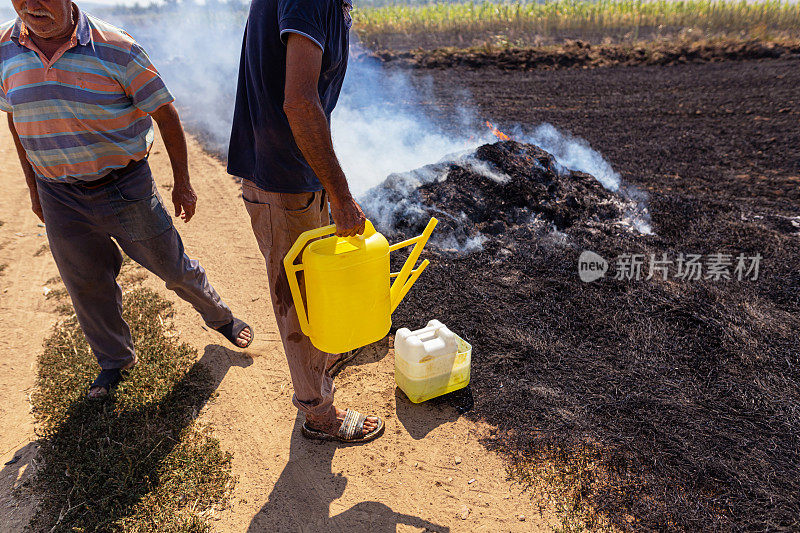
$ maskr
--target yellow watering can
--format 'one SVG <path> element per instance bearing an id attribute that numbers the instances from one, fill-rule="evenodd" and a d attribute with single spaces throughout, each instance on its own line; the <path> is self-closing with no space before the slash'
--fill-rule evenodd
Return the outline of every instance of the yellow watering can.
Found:
<path id="1" fill-rule="evenodd" d="M 329 237 L 317 240 L 306 246 L 310 241 L 335 233 L 336 227 L 332 225 L 308 231 L 300 235 L 283 260 L 302 331 L 318 349 L 330 353 L 342 353 L 378 341 L 388 334 L 391 326 L 391 314 L 430 262 L 425 259 L 416 269 L 414 267 L 438 220 L 432 217 L 421 235 L 390 246 L 384 236 L 367 219 L 364 233 L 356 237 Z M 390 252 L 413 244 L 415 245 L 399 273 L 390 273 Z M 301 294 L 298 274 L 302 269 L 306 295 Z M 294 264 L 302 250 L 302 263 Z M 390 277 L 397 277 L 391 286 Z"/>

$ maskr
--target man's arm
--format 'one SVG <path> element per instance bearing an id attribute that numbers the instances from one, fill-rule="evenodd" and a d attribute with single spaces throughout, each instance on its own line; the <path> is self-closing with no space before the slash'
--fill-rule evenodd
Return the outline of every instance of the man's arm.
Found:
<path id="1" fill-rule="evenodd" d="M 37 186 L 35 178 L 35 173 L 30 163 L 27 158 L 25 150 L 22 145 L 13 122 L 13 113 L 7 113 L 8 123 L 22 168 L 29 190 L 32 210 L 41 221 L 44 222 L 42 210 L 39 200 Z"/>
<path id="2" fill-rule="evenodd" d="M 188 168 L 188 157 L 186 140 L 177 110 L 171 102 L 162 106 L 150 114 L 157 124 L 167 150 L 173 171 L 174 185 L 172 192 L 172 199 L 175 209 L 175 217 L 179 216 L 187 223 L 194 214 L 196 209 L 197 197 L 190 183 Z"/>
<path id="3" fill-rule="evenodd" d="M 338 236 L 354 236 L 364 233 L 366 219 L 360 207 L 352 196 L 347 181 L 334 152 L 328 123 L 318 95 L 318 83 L 322 59 L 322 50 L 311 40 L 299 34 L 290 33 L 287 38 L 285 91 L 283 109 L 287 116 L 295 140 L 303 155 L 329 194 L 332 214 Z"/>

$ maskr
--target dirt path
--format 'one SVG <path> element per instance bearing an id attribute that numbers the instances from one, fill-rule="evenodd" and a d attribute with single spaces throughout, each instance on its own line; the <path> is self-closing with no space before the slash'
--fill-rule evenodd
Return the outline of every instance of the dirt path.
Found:
<path id="1" fill-rule="evenodd" d="M 202 261 L 214 285 L 237 314 L 252 323 L 259 339 L 244 353 L 229 349 L 219 335 L 206 329 L 194 310 L 165 289 L 159 280 L 150 275 L 144 283 L 176 303 L 176 323 L 182 340 L 194 345 L 218 382 L 218 396 L 201 412 L 201 420 L 214 424 L 224 449 L 234 454 L 233 469 L 238 481 L 230 508 L 216 515 L 215 527 L 221 531 L 468 531 L 534 531 L 548 528 L 530 497 L 508 483 L 502 461 L 477 442 L 489 430 L 459 416 L 452 407 L 413 405 L 394 389 L 393 358 L 387 338 L 337 377 L 337 404 L 379 414 L 388 420 L 385 436 L 365 446 L 342 447 L 305 441 L 299 432 L 301 420 L 291 402 L 292 388 L 266 289 L 265 268 L 240 199 L 238 188 L 220 163 L 204 154 L 195 141 L 189 140 L 192 180 L 199 196 L 199 212 L 191 223 L 179 226 L 189 255 Z M 10 135 L 0 126 L 0 177 L 6 196 L 0 208 L 0 219 L 6 223 L 0 230 L 0 263 L 10 264 L 0 276 L 3 314 L 0 318 L 0 413 L 0 449 L 4 463 L 22 448 L 23 458 L 3 471 L 0 501 L 0 523 L 15 529 L 26 522 L 31 505 L 21 507 L 7 496 L 11 481 L 32 455 L 33 428 L 26 395 L 35 377 L 34 361 L 42 340 L 56 317 L 41 292 L 45 281 L 57 273 L 49 254 L 34 255 L 46 240 L 29 210 L 24 182 L 19 175 Z M 170 199 L 171 174 L 163 144 L 158 140 L 150 159 L 163 198 Z"/>
<path id="2" fill-rule="evenodd" d="M 58 274 L 51 256 L 45 247 L 46 241 L 45 230 L 31 211 L 27 187 L 24 181 L 14 147 L 3 116 L 0 126 L 0 188 L 3 192 L 0 208 L 0 266 L 7 265 L 0 273 L 0 460 L 3 464 L 0 474 L 0 527 L 4 531 L 20 531 L 30 517 L 33 507 L 29 499 L 11 499 L 10 488 L 24 480 L 29 472 L 30 461 L 35 456 L 34 427 L 27 396 L 34 385 L 36 357 L 41 350 L 42 342 L 56 318 L 51 302 L 45 299 L 43 289 L 47 280 Z"/>

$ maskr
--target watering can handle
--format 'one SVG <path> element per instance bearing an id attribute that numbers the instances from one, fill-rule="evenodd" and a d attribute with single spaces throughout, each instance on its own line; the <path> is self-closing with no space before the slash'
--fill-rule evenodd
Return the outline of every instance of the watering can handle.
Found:
<path id="1" fill-rule="evenodd" d="M 286 272 L 291 293 L 294 300 L 301 329 L 306 336 L 310 336 L 310 329 L 308 321 L 307 311 L 303 302 L 297 277 L 297 273 L 304 268 L 302 264 L 294 264 L 297 258 L 303 250 L 309 241 L 336 233 L 336 224 L 326 226 L 308 231 L 301 234 L 285 256 L 283 261 Z M 365 238 L 364 234 L 353 237 L 345 237 L 344 239 L 350 242 L 360 243 L 363 246 Z M 374 229 L 370 221 L 366 221 L 365 234 L 368 230 L 374 232 Z"/>
<path id="2" fill-rule="evenodd" d="M 306 336 L 310 336 L 310 331 L 307 313 L 300 290 L 297 275 L 299 271 L 303 270 L 303 264 L 296 265 L 295 261 L 310 240 L 336 233 L 336 225 L 327 226 L 307 231 L 300 235 L 284 258 L 283 262 L 285 268 L 292 297 L 295 303 L 297 314 L 302 331 Z"/>

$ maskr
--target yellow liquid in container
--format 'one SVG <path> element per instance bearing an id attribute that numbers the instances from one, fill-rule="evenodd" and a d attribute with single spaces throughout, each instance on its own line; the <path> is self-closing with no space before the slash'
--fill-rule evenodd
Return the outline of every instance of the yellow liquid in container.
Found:
<path id="1" fill-rule="evenodd" d="M 413 403 L 419 403 L 466 387 L 470 382 L 472 346 L 456 335 L 458 353 L 429 358 L 423 358 L 419 363 L 411 362 L 395 354 L 395 381 L 397 385 Z"/>

